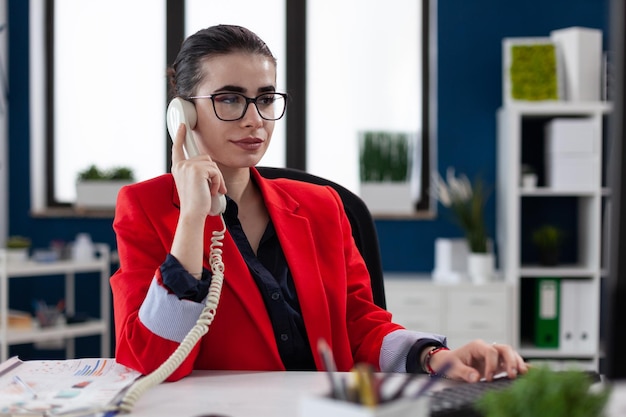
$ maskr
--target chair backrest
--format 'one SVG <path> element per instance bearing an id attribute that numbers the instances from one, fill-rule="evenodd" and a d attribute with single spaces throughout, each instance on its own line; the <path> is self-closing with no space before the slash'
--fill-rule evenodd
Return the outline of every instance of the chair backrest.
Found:
<path id="1" fill-rule="evenodd" d="M 263 177 L 272 179 L 277 178 L 287 178 L 322 185 L 326 185 L 335 189 L 341 198 L 348 218 L 352 228 L 352 233 L 356 244 L 365 262 L 370 275 L 371 285 L 375 304 L 386 310 L 386 301 L 384 287 L 383 272 L 378 237 L 373 218 L 368 208 L 361 198 L 346 188 L 329 180 L 310 174 L 301 170 L 289 168 L 257 167 L 258 171 Z"/>

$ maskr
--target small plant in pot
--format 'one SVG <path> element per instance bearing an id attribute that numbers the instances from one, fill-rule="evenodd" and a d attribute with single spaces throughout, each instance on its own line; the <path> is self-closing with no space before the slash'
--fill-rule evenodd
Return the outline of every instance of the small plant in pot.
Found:
<path id="1" fill-rule="evenodd" d="M 538 250 L 540 264 L 547 266 L 554 266 L 559 263 L 560 251 L 566 233 L 555 225 L 545 224 L 532 231 L 532 241 Z"/>
<path id="2" fill-rule="evenodd" d="M 134 180 L 134 174 L 132 169 L 127 167 L 116 167 L 106 170 L 98 168 L 96 165 L 92 165 L 83 170 L 78 173 L 76 185 L 76 207 L 83 209 L 110 209 L 114 207 L 119 189 L 125 185 L 131 184 Z"/>
<path id="3" fill-rule="evenodd" d="M 6 244 L 7 254 L 7 261 L 27 261 L 29 254 L 29 250 L 32 243 L 30 238 L 22 236 L 17 235 L 13 235 L 8 237 Z"/>
<path id="4" fill-rule="evenodd" d="M 127 167 L 115 167 L 108 170 L 103 170 L 94 165 L 90 165 L 88 168 L 78 173 L 78 181 L 96 181 L 100 180 L 105 181 L 115 181 L 119 180 L 126 181 L 134 181 L 134 174 L 132 169 Z"/>
<path id="5" fill-rule="evenodd" d="M 545 366 L 530 368 L 527 374 L 515 381 L 506 389 L 489 391 L 477 401 L 476 407 L 486 417 L 537 417 L 541 416 L 552 417 L 600 417 L 605 415 L 605 408 L 611 393 L 611 388 L 606 385 L 591 388 L 595 381 L 583 371 L 573 369 L 561 371 L 554 371 Z"/>

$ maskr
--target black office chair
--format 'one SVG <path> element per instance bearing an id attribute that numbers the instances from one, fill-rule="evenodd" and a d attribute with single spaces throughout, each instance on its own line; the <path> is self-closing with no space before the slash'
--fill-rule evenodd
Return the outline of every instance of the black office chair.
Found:
<path id="1" fill-rule="evenodd" d="M 384 288 L 382 264 L 377 233 L 371 213 L 361 198 L 346 188 L 329 180 L 310 174 L 301 170 L 288 168 L 256 167 L 263 177 L 271 179 L 278 178 L 287 178 L 315 184 L 330 186 L 336 190 L 341 198 L 348 218 L 352 228 L 352 233 L 356 244 L 365 262 L 370 275 L 373 298 L 376 305 L 386 309 L 386 301 Z"/>

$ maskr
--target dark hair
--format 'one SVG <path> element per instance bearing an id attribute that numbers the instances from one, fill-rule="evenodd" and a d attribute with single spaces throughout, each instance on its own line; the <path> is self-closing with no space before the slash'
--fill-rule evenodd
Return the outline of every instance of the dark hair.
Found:
<path id="1" fill-rule="evenodd" d="M 250 30 L 240 26 L 232 25 L 216 25 L 199 31 L 184 40 L 174 63 L 167 71 L 170 88 L 170 97 L 183 96 L 190 96 L 196 93 L 194 89 L 202 80 L 202 63 L 204 59 L 217 55 L 222 55 L 237 52 L 244 52 L 266 56 L 276 63 L 275 58 L 264 41 Z"/>

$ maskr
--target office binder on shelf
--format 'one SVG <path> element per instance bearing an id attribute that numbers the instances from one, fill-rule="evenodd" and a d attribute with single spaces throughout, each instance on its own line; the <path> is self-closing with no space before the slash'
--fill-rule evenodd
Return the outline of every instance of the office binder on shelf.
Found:
<path id="1" fill-rule="evenodd" d="M 597 288 L 591 280 L 582 280 L 578 285 L 578 324 L 576 336 L 577 350 L 579 353 L 592 354 L 597 350 L 596 344 L 598 339 L 599 329 L 599 316 L 598 307 L 590 310 L 587 306 L 597 306 L 592 297 L 600 297 L 595 290 Z"/>
<path id="2" fill-rule="evenodd" d="M 564 353 L 575 353 L 577 350 L 577 321 L 579 309 L 578 302 L 578 287 L 579 283 L 575 280 L 563 280 L 560 284 L 560 328 L 559 349 Z"/>
<path id="3" fill-rule="evenodd" d="M 560 296 L 561 301 L 560 314 L 561 322 L 560 329 L 559 348 L 563 353 L 586 354 L 593 354 L 596 350 L 597 333 L 599 332 L 598 316 L 593 298 L 597 296 L 593 282 L 587 279 L 562 280 Z M 590 309 L 589 306 L 595 307 Z"/>
<path id="4" fill-rule="evenodd" d="M 534 342 L 537 347 L 548 348 L 559 348 L 559 326 L 560 280 L 556 278 L 536 278 L 535 330 Z"/>

